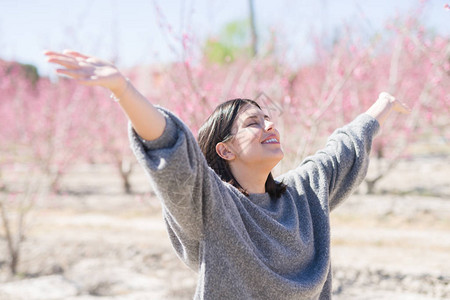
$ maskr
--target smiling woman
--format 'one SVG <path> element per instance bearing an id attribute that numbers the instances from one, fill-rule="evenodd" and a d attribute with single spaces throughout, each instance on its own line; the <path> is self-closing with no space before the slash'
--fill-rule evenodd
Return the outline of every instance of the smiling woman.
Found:
<path id="1" fill-rule="evenodd" d="M 138 160 L 147 173 L 162 204 L 164 217 L 172 244 L 179 257 L 199 275 L 195 299 L 331 299 L 330 236 L 329 213 L 357 187 L 366 174 L 372 141 L 380 126 L 392 110 L 407 113 L 408 109 L 398 100 L 386 93 L 382 93 L 369 110 L 332 134 L 325 147 L 288 172 L 274 179 L 270 171 L 283 157 L 278 130 L 255 101 L 244 99 L 234 99 L 219 105 L 200 130 L 198 143 L 187 126 L 174 114 L 147 101 L 119 71 L 114 65 L 94 57 L 71 51 L 61 53 L 47 51 L 48 61 L 62 66 L 57 73 L 66 75 L 83 84 L 108 88 L 112 91 L 130 122 L 129 130 L 131 145 Z"/>
<path id="2" fill-rule="evenodd" d="M 274 181 L 271 171 L 284 155 L 281 147 L 279 134 L 274 125 L 256 102 L 248 99 L 234 99 L 219 105 L 200 129 L 198 139 L 200 147 L 210 167 L 220 176 L 222 180 L 233 185 L 246 195 L 250 192 L 259 193 L 268 193 L 277 199 L 285 189 L 285 185 Z"/>

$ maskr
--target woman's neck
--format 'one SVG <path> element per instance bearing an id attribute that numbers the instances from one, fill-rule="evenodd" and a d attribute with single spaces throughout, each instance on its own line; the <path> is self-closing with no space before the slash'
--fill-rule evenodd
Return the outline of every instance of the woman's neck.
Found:
<path id="1" fill-rule="evenodd" d="M 245 190 L 250 194 L 258 194 L 265 193 L 265 184 L 267 180 L 270 170 L 269 171 L 252 168 L 248 168 L 240 166 L 235 166 L 234 167 L 232 163 L 230 166 L 232 173 L 234 177 L 243 189 Z"/>

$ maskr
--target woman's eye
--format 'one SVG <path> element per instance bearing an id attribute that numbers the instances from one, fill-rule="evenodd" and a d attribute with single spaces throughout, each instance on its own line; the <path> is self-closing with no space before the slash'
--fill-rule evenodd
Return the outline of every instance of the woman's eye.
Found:
<path id="1" fill-rule="evenodd" d="M 258 125 L 258 123 L 251 123 L 246 126 L 248 127 Z"/>

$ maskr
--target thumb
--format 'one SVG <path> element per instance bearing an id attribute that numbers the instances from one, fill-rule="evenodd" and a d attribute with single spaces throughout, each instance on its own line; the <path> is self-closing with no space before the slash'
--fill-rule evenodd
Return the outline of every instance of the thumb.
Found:
<path id="1" fill-rule="evenodd" d="M 411 113 L 411 109 L 403 102 L 399 100 L 395 99 L 393 109 L 396 111 L 400 113 L 407 114 Z"/>

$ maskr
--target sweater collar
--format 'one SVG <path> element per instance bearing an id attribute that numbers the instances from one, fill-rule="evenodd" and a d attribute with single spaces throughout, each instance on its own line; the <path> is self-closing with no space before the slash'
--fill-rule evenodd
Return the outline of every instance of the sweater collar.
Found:
<path id="1" fill-rule="evenodd" d="M 264 206 L 270 204 L 271 198 L 269 194 L 267 193 L 259 193 L 255 194 L 249 194 L 248 198 L 254 203 L 260 206 Z"/>

